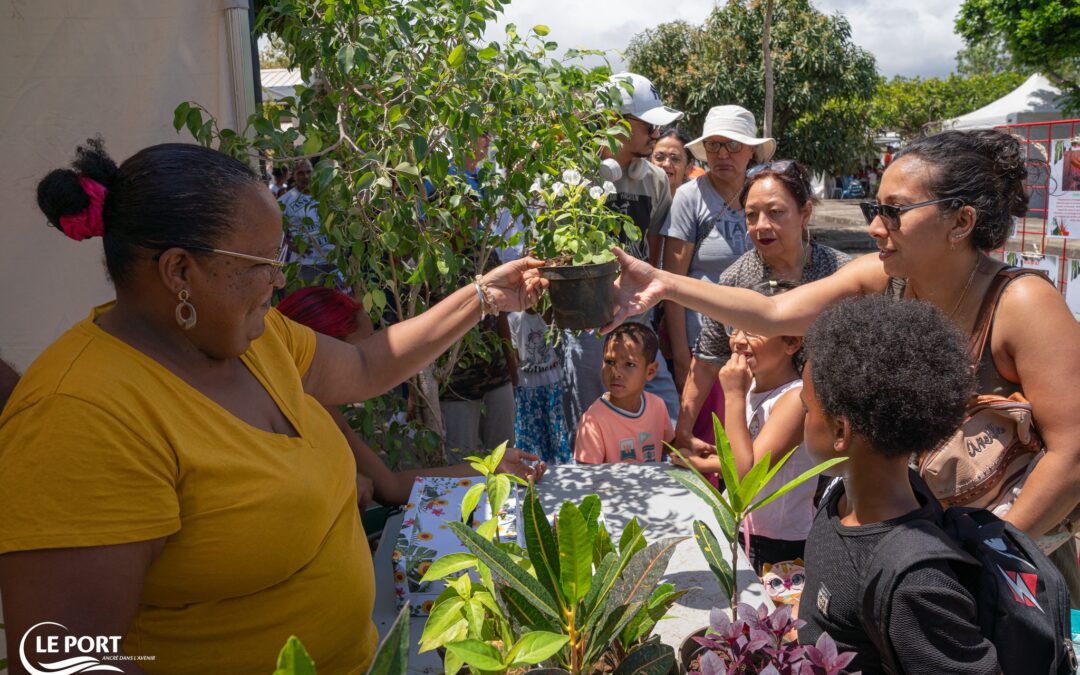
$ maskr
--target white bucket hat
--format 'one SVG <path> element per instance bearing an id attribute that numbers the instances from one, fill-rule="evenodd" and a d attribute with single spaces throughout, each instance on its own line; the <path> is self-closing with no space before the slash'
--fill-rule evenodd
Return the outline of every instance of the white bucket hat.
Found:
<path id="1" fill-rule="evenodd" d="M 637 74 L 624 72 L 611 76 L 609 83 L 617 90 L 619 99 L 614 101 L 616 107 L 621 114 L 635 117 L 649 124 L 657 126 L 665 126 L 683 117 L 683 113 L 663 105 L 658 91 L 650 80 Z M 627 91 L 623 82 L 628 82 L 633 88 L 632 93 Z"/>
<path id="2" fill-rule="evenodd" d="M 737 105 L 726 105 L 710 108 L 703 127 L 702 136 L 692 141 L 686 146 L 699 161 L 706 162 L 707 158 L 703 143 L 706 139 L 716 136 L 724 137 L 753 147 L 755 160 L 758 164 L 767 161 L 775 154 L 776 142 L 773 138 L 757 138 L 756 120 L 751 112 Z"/>

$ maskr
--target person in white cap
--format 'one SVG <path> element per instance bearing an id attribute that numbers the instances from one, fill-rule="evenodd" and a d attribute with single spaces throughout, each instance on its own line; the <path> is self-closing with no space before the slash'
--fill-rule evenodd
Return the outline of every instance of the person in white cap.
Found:
<path id="1" fill-rule="evenodd" d="M 767 161 L 775 152 L 776 140 L 758 137 L 754 114 L 736 104 L 712 107 L 706 118 L 702 135 L 686 145 L 695 157 L 708 165 L 706 174 L 685 184 L 676 191 L 669 218 L 660 231 L 664 238 L 663 268 L 671 272 L 716 283 L 724 270 L 750 247 L 746 235 L 745 215 L 738 203 L 737 196 L 744 183 L 746 171 L 751 164 Z M 675 381 L 681 392 L 690 368 L 692 347 L 701 329 L 701 318 L 698 313 L 669 305 L 665 310 L 664 320 L 669 335 L 675 367 Z"/>
<path id="2" fill-rule="evenodd" d="M 624 242 L 627 251 L 641 260 L 659 261 L 660 229 L 668 214 L 672 201 L 667 174 L 649 161 L 661 127 L 680 119 L 684 113 L 664 106 L 656 87 L 647 78 L 631 73 L 621 73 L 610 77 L 610 90 L 614 95 L 613 106 L 630 124 L 630 133 L 613 154 L 605 148 L 602 152 L 604 160 L 600 178 L 613 181 L 616 191 L 605 203 L 615 211 L 629 215 L 644 235 L 645 242 Z M 574 439 L 581 416 L 605 390 L 601 378 L 603 355 L 602 340 L 593 334 L 564 331 L 562 343 L 564 411 L 570 437 Z M 660 397 L 664 402 L 673 426 L 678 416 L 679 400 L 674 381 L 664 359 L 660 357 L 656 376 L 646 385 L 646 391 Z M 634 318 L 639 322 L 651 325 L 651 312 Z"/>

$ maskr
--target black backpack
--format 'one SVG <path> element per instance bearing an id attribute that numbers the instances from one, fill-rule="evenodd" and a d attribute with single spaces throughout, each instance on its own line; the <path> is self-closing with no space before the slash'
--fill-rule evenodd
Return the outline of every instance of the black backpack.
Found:
<path id="1" fill-rule="evenodd" d="M 912 520 L 899 525 L 882 540 L 875 551 L 869 569 L 879 571 L 863 577 L 860 589 L 862 598 L 861 619 L 864 629 L 879 651 L 885 672 L 899 675 L 903 672 L 896 655 L 885 638 L 889 633 L 890 602 L 898 579 L 912 566 L 930 558 L 947 560 L 958 579 L 975 599 L 981 632 L 995 647 L 1003 675 L 1075 675 L 1077 666 L 1070 635 L 1070 598 L 1064 579 L 1053 564 L 1024 533 L 986 510 L 952 507 L 941 513 L 941 526 L 925 519 Z"/>

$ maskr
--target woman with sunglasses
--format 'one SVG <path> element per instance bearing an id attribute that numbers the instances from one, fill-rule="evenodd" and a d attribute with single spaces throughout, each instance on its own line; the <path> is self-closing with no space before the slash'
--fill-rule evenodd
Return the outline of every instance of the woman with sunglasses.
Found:
<path id="1" fill-rule="evenodd" d="M 792 160 L 781 160 L 757 165 L 750 170 L 737 200 L 746 216 L 747 234 L 753 247 L 719 276 L 719 285 L 752 288 L 771 281 L 784 281 L 804 284 L 830 275 L 850 261 L 850 257 L 835 249 L 812 242 L 809 230 L 814 204 L 810 174 L 804 166 Z M 682 392 L 679 418 L 675 429 L 677 445 L 705 456 L 713 454 L 715 442 L 710 408 L 706 403 L 720 370 L 730 359 L 732 352 L 724 326 L 705 315 L 695 346 L 689 374 Z"/>
<path id="2" fill-rule="evenodd" d="M 290 634 L 299 636 L 324 673 L 364 673 L 378 641 L 371 615 L 375 593 L 372 561 L 356 506 L 355 464 L 347 441 L 325 408 L 379 395 L 419 371 L 487 314 L 529 307 L 542 290 L 533 259 L 522 259 L 497 268 L 420 315 L 350 345 L 294 323 L 269 306 L 272 293 L 283 286 L 282 214 L 274 198 L 246 164 L 213 150 L 183 143 L 147 147 L 117 167 L 96 140 L 78 150 L 73 169 L 53 170 L 38 186 L 38 203 L 51 223 L 76 240 L 101 236 L 117 300 L 99 307 L 45 350 L 25 374 L 0 418 L 0 582 L 9 645 L 42 621 L 59 623 L 76 635 L 123 636 L 121 651 L 153 659 L 115 662 L 130 673 L 265 673 Z M 61 628 L 38 626 L 24 656 L 51 659 L 34 648 Z"/>
<path id="3" fill-rule="evenodd" d="M 883 175 L 877 201 L 862 206 L 880 253 L 862 257 L 828 277 L 769 299 L 745 289 L 720 287 L 653 268 L 620 255 L 624 273 L 617 282 L 618 313 L 612 325 L 660 301 L 671 300 L 721 321 L 764 335 L 802 335 L 819 312 L 843 297 L 883 293 L 935 304 L 966 336 L 971 334 L 985 295 L 1003 264 L 987 255 L 1005 244 L 1015 217 L 1025 216 L 1028 199 L 1024 187 L 1027 170 L 1023 147 L 1013 136 L 994 130 L 944 132 L 912 143 L 899 153 Z M 978 367 L 978 392 L 1008 394 L 1019 391 L 1029 400 L 1047 452 L 1035 467 L 1006 519 L 1035 538 L 1044 534 L 1070 514 L 1080 500 L 1080 330 L 1057 289 L 1041 278 L 1022 276 L 1008 285 L 993 316 L 990 335 Z M 1075 541 L 1070 541 L 1052 555 L 1069 583 L 1074 605 L 1080 600 L 1080 582 Z"/>

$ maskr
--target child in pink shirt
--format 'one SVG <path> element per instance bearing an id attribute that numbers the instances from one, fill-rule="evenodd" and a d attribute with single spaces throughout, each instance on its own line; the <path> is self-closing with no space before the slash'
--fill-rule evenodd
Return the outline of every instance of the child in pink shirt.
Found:
<path id="1" fill-rule="evenodd" d="M 585 411 L 579 425 L 575 443 L 574 458 L 579 463 L 597 464 L 604 463 L 661 461 L 663 454 L 663 443 L 674 438 L 673 428 L 663 400 L 653 394 L 644 391 L 646 382 L 654 377 L 658 366 L 656 362 L 658 343 L 655 333 L 643 324 L 627 323 L 620 326 L 606 337 L 601 375 L 606 392 Z"/>

